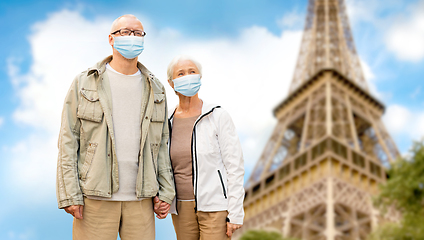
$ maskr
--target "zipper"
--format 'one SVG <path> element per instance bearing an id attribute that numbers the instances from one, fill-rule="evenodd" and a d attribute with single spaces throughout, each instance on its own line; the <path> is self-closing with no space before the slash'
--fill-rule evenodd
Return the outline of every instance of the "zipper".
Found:
<path id="1" fill-rule="evenodd" d="M 196 214 L 197 212 L 197 181 L 196 182 L 195 181 L 195 177 L 196 179 L 197 180 L 197 174 L 198 170 L 197 168 L 197 152 L 196 147 L 194 147 L 195 155 L 193 155 L 193 150 L 194 140 L 192 139 L 195 139 L 195 127 L 197 123 L 196 121 L 193 127 L 191 143 L 191 147 L 192 165 L 192 183 L 194 191 L 195 202 L 195 206 L 194 209 Z M 193 156 L 195 156 L 195 163 L 196 163 L 195 165 L 193 163 Z M 196 175 L 194 174 L 195 172 L 194 166 L 195 166 L 196 165 Z M 196 188 L 195 186 L 195 182 L 196 184 Z"/>
<path id="2" fill-rule="evenodd" d="M 227 198 L 225 187 L 224 184 L 220 170 L 216 170 L 218 171 L 218 173 L 221 183 L 223 191 L 223 193 L 226 200 Z"/>
<path id="3" fill-rule="evenodd" d="M 192 164 L 192 181 L 194 190 L 195 204 L 195 213 L 197 213 L 197 194 L 198 174 L 198 167 L 197 156 L 196 137 L 196 126 L 199 121 L 204 117 L 208 115 L 213 112 L 215 108 L 220 108 L 220 106 L 217 106 L 213 108 L 208 112 L 200 116 L 198 120 L 195 123 L 193 127 L 191 144 Z M 193 164 L 193 159 L 194 161 L 195 164 Z"/>
<path id="4" fill-rule="evenodd" d="M 172 164 L 171 154 L 170 152 L 171 148 L 172 130 L 172 126 L 171 119 L 173 118 L 175 111 L 174 111 L 171 116 L 168 120 L 169 138 L 168 145 L 169 143 L 168 149 L 168 153 L 170 161 L 170 165 L 172 170 L 172 177 L 174 184 L 174 190 L 176 190 L 176 186 L 175 179 L 173 173 L 174 175 L 174 170 Z M 178 215 L 178 211 L 177 204 L 175 204 L 175 209 Z M 175 197 L 176 199 L 176 194 Z"/>

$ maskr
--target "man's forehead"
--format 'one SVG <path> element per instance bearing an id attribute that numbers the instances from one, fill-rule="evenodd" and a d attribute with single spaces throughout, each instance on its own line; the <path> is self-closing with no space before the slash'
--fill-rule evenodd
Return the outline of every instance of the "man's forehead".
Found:
<path id="1" fill-rule="evenodd" d="M 140 21 L 136 18 L 130 17 L 124 17 L 120 19 L 119 18 L 118 24 L 119 26 L 124 27 L 129 25 L 133 26 L 136 25 L 142 27 L 142 25 Z"/>
<path id="2" fill-rule="evenodd" d="M 124 28 L 139 29 L 143 29 L 143 25 L 142 25 L 141 21 L 134 16 L 130 15 L 131 16 L 126 16 L 124 15 L 115 20 L 113 24 L 112 25 L 112 31 L 117 30 Z"/>

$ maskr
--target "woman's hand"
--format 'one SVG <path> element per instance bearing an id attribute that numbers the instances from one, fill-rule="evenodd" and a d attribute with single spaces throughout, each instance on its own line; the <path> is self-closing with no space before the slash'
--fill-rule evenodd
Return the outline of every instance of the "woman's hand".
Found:
<path id="1" fill-rule="evenodd" d="M 243 226 L 240 224 L 234 224 L 227 222 L 227 230 L 226 235 L 229 237 L 231 237 L 234 232 L 235 231 Z"/>
<path id="2" fill-rule="evenodd" d="M 153 200 L 154 206 L 154 212 L 156 213 L 156 217 L 159 219 L 163 219 L 167 216 L 170 209 L 170 204 L 167 203 L 163 201 L 159 200 L 159 199 L 156 195 Z"/>

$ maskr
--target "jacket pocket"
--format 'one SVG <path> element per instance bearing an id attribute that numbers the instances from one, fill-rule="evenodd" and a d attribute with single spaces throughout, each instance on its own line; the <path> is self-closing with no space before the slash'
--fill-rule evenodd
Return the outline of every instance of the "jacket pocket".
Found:
<path id="1" fill-rule="evenodd" d="M 220 170 L 216 170 L 218 171 L 218 173 L 222 187 L 223 191 L 223 196 L 224 194 L 225 199 L 227 199 L 227 196 L 224 183 L 223 180 Z"/>
<path id="2" fill-rule="evenodd" d="M 95 122 L 101 122 L 102 120 L 103 115 L 103 111 L 100 103 L 98 94 L 96 90 L 90 90 L 82 88 L 80 91 L 81 95 L 80 102 L 78 106 L 77 117 L 83 119 Z"/>
<path id="3" fill-rule="evenodd" d="M 86 181 L 87 174 L 89 170 L 92 163 L 94 157 L 95 151 L 98 145 L 97 143 L 89 143 L 86 153 L 85 160 L 82 168 L 81 171 L 80 179 L 84 181 L 85 179 Z"/>
<path id="4" fill-rule="evenodd" d="M 165 100 L 165 94 L 155 93 L 154 96 L 154 107 L 151 120 L 153 122 L 164 122 L 165 114 L 165 103 L 164 98 Z"/>

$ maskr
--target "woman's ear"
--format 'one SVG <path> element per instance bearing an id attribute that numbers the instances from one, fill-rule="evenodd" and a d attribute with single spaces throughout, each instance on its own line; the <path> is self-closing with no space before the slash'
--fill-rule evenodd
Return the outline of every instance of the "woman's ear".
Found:
<path id="1" fill-rule="evenodd" d="M 174 89 L 174 84 L 172 80 L 168 79 L 168 82 L 170 86 Z"/>

